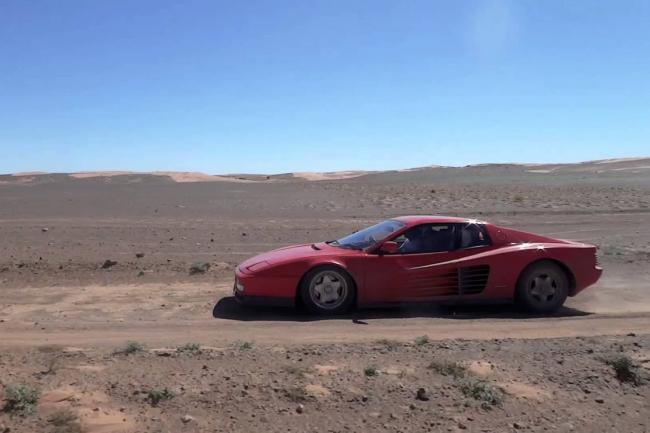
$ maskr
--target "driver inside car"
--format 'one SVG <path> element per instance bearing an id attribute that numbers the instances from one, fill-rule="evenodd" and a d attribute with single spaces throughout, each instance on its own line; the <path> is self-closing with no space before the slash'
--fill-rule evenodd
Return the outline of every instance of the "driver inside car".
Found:
<path id="1" fill-rule="evenodd" d="M 453 226 L 447 225 L 422 225 L 410 229 L 403 234 L 404 240 L 397 252 L 404 254 L 429 253 L 447 251 L 452 249 L 454 238 L 454 231 Z"/>
<path id="2" fill-rule="evenodd" d="M 429 250 L 429 245 L 432 235 L 430 228 L 427 226 L 419 226 L 409 230 L 404 233 L 405 240 L 400 247 L 398 251 L 403 254 L 423 252 Z"/>

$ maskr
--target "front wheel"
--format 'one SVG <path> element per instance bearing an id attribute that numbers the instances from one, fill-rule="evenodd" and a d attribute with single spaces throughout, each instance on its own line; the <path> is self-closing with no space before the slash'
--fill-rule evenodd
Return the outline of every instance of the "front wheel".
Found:
<path id="1" fill-rule="evenodd" d="M 355 287 L 354 282 L 348 273 L 342 269 L 335 266 L 324 266 L 313 269 L 306 274 L 301 283 L 300 288 L 300 294 L 304 305 L 310 312 L 320 314 L 334 314 L 347 311 L 353 304 L 355 296 Z"/>
<path id="2" fill-rule="evenodd" d="M 564 303 L 568 295 L 569 287 L 569 280 L 567 274 L 561 267 L 554 263 L 550 262 L 541 262 L 529 266 L 521 275 L 517 284 L 516 297 L 517 303 L 526 310 L 536 314 L 551 314 L 557 311 Z"/>

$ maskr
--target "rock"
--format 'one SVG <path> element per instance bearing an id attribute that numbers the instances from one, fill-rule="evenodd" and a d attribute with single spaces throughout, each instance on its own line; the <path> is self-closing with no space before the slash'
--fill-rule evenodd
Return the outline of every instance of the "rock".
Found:
<path id="1" fill-rule="evenodd" d="M 106 259 L 101 268 L 104 269 L 108 269 L 117 264 L 117 261 L 112 261 L 114 260 Z"/>
<path id="2" fill-rule="evenodd" d="M 304 411 L 304 406 L 303 404 L 299 404 L 296 408 L 296 412 L 299 414 L 302 414 Z"/>
<path id="3" fill-rule="evenodd" d="M 187 414 L 181 417 L 181 421 L 185 424 L 186 424 L 195 420 L 195 418 L 190 415 Z"/>
<path id="4" fill-rule="evenodd" d="M 626 335 L 629 337 L 634 337 L 637 335 L 633 332 L 631 332 Z"/>
<path id="5" fill-rule="evenodd" d="M 241 236 L 245 236 L 243 237 L 247 236 L 247 233 L 246 232 L 242 232 L 241 235 Z"/>
<path id="6" fill-rule="evenodd" d="M 142 258 L 146 255 L 143 253 L 137 253 L 135 254 L 136 258 Z"/>
<path id="7" fill-rule="evenodd" d="M 43 232 L 48 232 L 49 230 L 49 228 L 45 227 L 40 230 Z"/>
<path id="8" fill-rule="evenodd" d="M 520 422 L 514 422 L 512 425 L 514 429 L 520 430 L 526 428 L 526 425 L 524 423 Z"/>
<path id="9" fill-rule="evenodd" d="M 596 398 L 595 401 L 597 403 L 602 404 L 604 403 L 604 399 L 602 398 Z"/>
<path id="10" fill-rule="evenodd" d="M 424 388 L 418 388 L 417 392 L 416 393 L 416 399 L 422 401 L 427 401 L 430 399 L 428 395 L 428 394 Z"/>
<path id="11" fill-rule="evenodd" d="M 191 265 L 189 271 L 190 275 L 198 274 L 202 274 L 208 271 L 210 267 L 210 263 L 204 262 L 196 262 Z"/>

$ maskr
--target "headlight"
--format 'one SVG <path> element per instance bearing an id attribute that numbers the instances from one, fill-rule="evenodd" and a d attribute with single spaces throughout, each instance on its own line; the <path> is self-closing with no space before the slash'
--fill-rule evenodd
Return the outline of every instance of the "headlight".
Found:
<path id="1" fill-rule="evenodd" d="M 236 278 L 235 281 L 235 291 L 238 292 L 243 292 L 245 289 L 244 285 Z"/>

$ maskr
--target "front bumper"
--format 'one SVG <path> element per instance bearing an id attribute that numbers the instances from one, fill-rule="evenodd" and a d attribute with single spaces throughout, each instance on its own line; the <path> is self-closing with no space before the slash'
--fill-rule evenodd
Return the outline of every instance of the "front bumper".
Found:
<path id="1" fill-rule="evenodd" d="M 282 307 L 295 307 L 295 302 L 294 298 L 279 297 L 259 295 L 251 295 L 245 294 L 246 290 L 245 283 L 242 283 L 238 275 L 236 275 L 233 287 L 233 294 L 236 300 L 241 304 L 247 306 L 259 306 Z"/>

